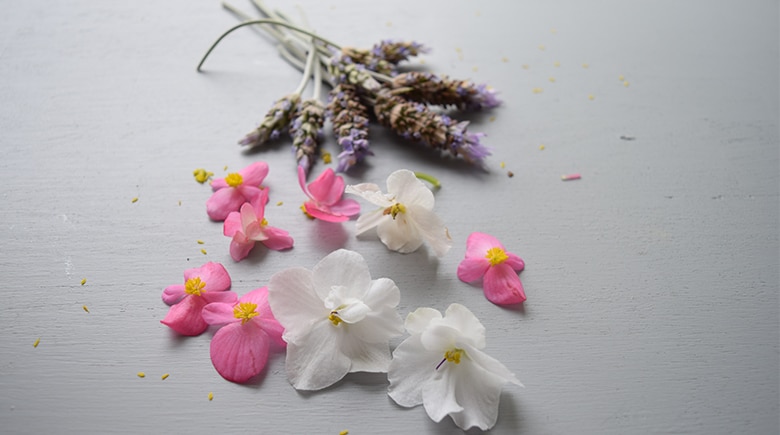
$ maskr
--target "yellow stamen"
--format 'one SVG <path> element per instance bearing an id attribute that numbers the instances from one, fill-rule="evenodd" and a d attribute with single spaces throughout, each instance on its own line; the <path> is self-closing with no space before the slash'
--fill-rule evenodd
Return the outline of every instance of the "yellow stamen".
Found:
<path id="1" fill-rule="evenodd" d="M 387 208 L 383 211 L 383 215 L 391 215 L 393 219 L 396 219 L 396 216 L 400 213 L 404 213 L 406 212 L 406 208 L 403 204 L 399 203 L 396 203 L 391 206 Z"/>
<path id="2" fill-rule="evenodd" d="M 209 180 L 214 174 L 202 168 L 198 168 L 193 171 L 193 177 L 194 175 L 196 181 L 202 184 Z"/>
<path id="3" fill-rule="evenodd" d="M 268 222 L 266 218 L 263 218 L 261 222 L 261 226 L 264 227 L 266 227 L 268 224 Z"/>
<path id="4" fill-rule="evenodd" d="M 502 263 L 509 258 L 505 251 L 499 247 L 493 247 L 488 250 L 485 257 L 490 261 L 491 267 Z"/>
<path id="5" fill-rule="evenodd" d="M 212 401 L 214 397 L 214 393 L 213 392 L 209 392 L 208 395 L 208 400 L 211 401 Z"/>
<path id="6" fill-rule="evenodd" d="M 243 177 L 238 173 L 229 173 L 225 178 L 225 182 L 231 187 L 237 187 L 241 185 L 243 181 Z"/>
<path id="7" fill-rule="evenodd" d="M 82 306 L 82 307 L 85 312 L 89 313 L 89 310 L 87 306 L 85 305 Z"/>
<path id="8" fill-rule="evenodd" d="M 85 285 L 87 281 L 86 278 L 83 278 L 81 281 L 81 285 Z"/>
<path id="9" fill-rule="evenodd" d="M 37 338 L 33 344 L 33 347 L 36 348 L 37 348 L 40 342 L 40 338 Z"/>
<path id="10" fill-rule="evenodd" d="M 136 203 L 139 199 L 138 197 L 134 197 L 131 201 L 132 203 Z"/>
<path id="11" fill-rule="evenodd" d="M 202 245 L 202 244 L 206 243 L 204 241 L 199 239 L 198 241 L 197 239 L 197 243 Z"/>
<path id="12" fill-rule="evenodd" d="M 328 318 L 332 323 L 334 326 L 338 326 L 339 324 L 343 322 L 338 315 L 337 311 L 332 311 L 328 317 Z"/>
<path id="13" fill-rule="evenodd" d="M 203 255 L 207 255 L 207 251 L 203 248 L 200 250 Z"/>
<path id="14" fill-rule="evenodd" d="M 204 290 L 206 283 L 202 281 L 199 277 L 189 278 L 185 283 L 185 293 L 192 295 L 199 296 L 206 290 Z"/>
<path id="15" fill-rule="evenodd" d="M 332 155 L 328 152 L 323 152 L 321 156 L 322 156 L 322 159 L 325 164 L 330 164 L 332 161 Z"/>
<path id="16" fill-rule="evenodd" d="M 275 204 L 278 206 L 279 206 L 283 205 L 283 201 L 280 201 Z"/>
<path id="17" fill-rule="evenodd" d="M 240 319 L 242 324 L 244 324 L 252 318 L 260 314 L 257 310 L 257 304 L 246 302 L 242 302 L 233 307 L 234 317 Z"/>
<path id="18" fill-rule="evenodd" d="M 166 373 L 162 375 L 161 378 L 163 380 L 167 379 L 170 376 L 168 375 L 170 374 Z"/>
<path id="19" fill-rule="evenodd" d="M 445 353 L 444 357 L 446 361 L 450 362 L 454 362 L 455 364 L 459 364 L 463 353 L 462 349 L 455 348 L 450 350 L 449 350 Z"/>
<path id="20" fill-rule="evenodd" d="M 140 378 L 145 378 L 146 374 L 143 372 L 138 372 L 137 375 Z"/>

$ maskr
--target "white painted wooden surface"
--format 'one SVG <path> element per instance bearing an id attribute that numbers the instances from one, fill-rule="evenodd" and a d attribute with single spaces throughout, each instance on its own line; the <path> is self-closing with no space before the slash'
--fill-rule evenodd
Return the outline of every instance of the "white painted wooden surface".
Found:
<path id="1" fill-rule="evenodd" d="M 385 37 L 419 40 L 432 47 L 424 68 L 489 83 L 500 90 L 505 106 L 473 117 L 473 130 L 488 132 L 486 143 L 494 149 L 487 173 L 437 157 L 378 128 L 372 130 L 375 158 L 347 181 L 383 183 L 390 171 L 403 167 L 435 174 L 445 185 L 436 195 L 438 213 L 447 221 L 455 243 L 449 254 L 436 262 L 424 250 L 407 256 L 389 252 L 373 237 L 354 238 L 354 222 L 335 225 L 307 221 L 297 208 L 302 200 L 286 143 L 258 154 L 242 154 L 234 142 L 255 125 L 272 101 L 297 86 L 299 75 L 279 58 L 270 42 L 249 29 L 227 38 L 197 75 L 193 68 L 211 41 L 236 21 L 214 1 L 71 2 L 4 1 L 0 21 L 0 193 L 2 301 L 0 308 L 0 421 L 3 433 L 339 433 L 451 433 L 458 430 L 449 420 L 433 424 L 422 408 L 400 409 L 387 397 L 385 377 L 353 374 L 332 388 L 313 394 L 298 393 L 285 381 L 282 355 L 273 356 L 264 378 L 246 387 L 226 382 L 213 370 L 208 357 L 208 336 L 179 339 L 158 322 L 168 310 L 159 297 L 164 286 L 180 282 L 182 270 L 210 260 L 226 264 L 239 294 L 265 284 L 274 272 L 295 265 L 310 267 L 338 246 L 356 250 L 367 257 L 373 275 L 393 278 L 402 290 L 401 315 L 423 305 L 443 309 L 451 302 L 465 303 L 487 326 L 488 351 L 515 372 L 527 388 L 505 388 L 495 433 L 563 434 L 694 433 L 778 433 L 778 5 L 776 1 L 547 2 L 475 1 L 419 2 L 299 1 L 314 28 L 331 39 L 364 48 Z M 268 221 L 289 230 L 297 242 L 292 252 L 259 252 L 239 264 L 231 261 L 220 225 L 207 220 L 204 204 L 210 189 L 194 182 L 190 171 L 201 166 L 223 175 L 223 165 L 236 170 L 257 159 L 269 161 L 272 198 Z M 454 274 L 470 231 L 491 232 L 528 262 L 522 277 L 529 299 L 521 310 L 502 309 L 487 302 L 478 288 L 461 283 Z M 560 174 L 582 172 L 580 181 L 561 183 Z M 268 1 L 296 16 L 295 5 Z"/>

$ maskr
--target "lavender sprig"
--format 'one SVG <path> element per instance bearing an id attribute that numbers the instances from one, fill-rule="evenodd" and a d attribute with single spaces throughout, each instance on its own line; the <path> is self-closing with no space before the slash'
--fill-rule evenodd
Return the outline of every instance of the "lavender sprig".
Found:
<path id="1" fill-rule="evenodd" d="M 293 147 L 298 165 L 303 167 L 307 174 L 316 158 L 319 145 L 319 139 L 322 133 L 325 118 L 324 107 L 320 101 L 315 99 L 310 99 L 303 102 L 290 127 L 290 134 L 293 140 Z"/>
<path id="2" fill-rule="evenodd" d="M 431 50 L 421 44 L 413 41 L 397 41 L 388 39 L 374 45 L 371 52 L 376 58 L 382 59 L 393 64 L 397 64 L 421 53 L 427 53 Z"/>
<path id="3" fill-rule="evenodd" d="M 458 122 L 445 115 L 436 113 L 423 104 L 407 101 L 386 89 L 382 89 L 376 93 L 374 111 L 380 124 L 390 127 L 398 134 L 407 139 L 418 140 L 433 148 L 447 152 L 454 156 L 460 156 L 469 162 L 480 163 L 484 157 L 490 155 L 490 150 L 480 143 L 480 139 L 485 136 L 484 133 L 472 133 L 467 131 L 468 121 Z"/>
<path id="4" fill-rule="evenodd" d="M 497 92 L 492 88 L 484 84 L 476 84 L 472 81 L 451 79 L 446 76 L 437 76 L 431 73 L 415 72 L 408 72 L 394 77 L 389 86 L 394 89 L 409 89 L 402 94 L 406 99 L 431 104 L 448 106 L 449 105 L 455 106 L 461 109 L 468 109 L 477 110 L 494 108 L 502 103 L 496 96 Z"/>
<path id="5" fill-rule="evenodd" d="M 369 148 L 368 135 L 368 109 L 361 101 L 357 90 L 353 85 L 345 84 L 339 84 L 330 93 L 330 98 L 328 106 L 328 112 L 333 126 L 333 130 L 342 151 L 338 156 L 338 162 L 337 171 L 344 172 L 362 160 L 368 155 L 374 155 Z"/>
<path id="6" fill-rule="evenodd" d="M 238 142 L 239 144 L 251 147 L 258 146 L 264 144 L 270 140 L 278 138 L 282 131 L 288 127 L 294 114 L 297 110 L 300 99 L 300 95 L 297 92 L 283 97 L 274 103 L 259 126 Z"/>

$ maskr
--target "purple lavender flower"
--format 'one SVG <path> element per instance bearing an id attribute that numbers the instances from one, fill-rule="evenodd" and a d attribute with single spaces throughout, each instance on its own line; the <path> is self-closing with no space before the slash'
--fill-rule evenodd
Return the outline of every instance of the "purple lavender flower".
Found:
<path id="1" fill-rule="evenodd" d="M 492 88 L 484 84 L 476 84 L 467 80 L 459 80 L 451 79 L 446 76 L 437 76 L 431 73 L 413 72 L 396 75 L 390 83 L 390 87 L 399 91 L 408 100 L 446 106 L 451 105 L 463 109 L 471 109 L 475 110 L 488 109 L 498 106 L 501 102 L 497 97 L 497 92 Z"/>
<path id="2" fill-rule="evenodd" d="M 319 145 L 319 139 L 322 133 L 322 129 L 324 122 L 324 107 L 318 100 L 310 99 L 303 102 L 290 127 L 290 134 L 293 140 L 293 148 L 299 166 L 303 167 L 307 174 L 316 158 Z"/>
<path id="3" fill-rule="evenodd" d="M 374 57 L 384 60 L 393 64 L 397 64 L 421 53 L 428 53 L 429 49 L 421 44 L 413 41 L 397 41 L 387 39 L 389 40 L 384 40 L 374 46 L 371 51 Z"/>
<path id="4" fill-rule="evenodd" d="M 278 138 L 282 130 L 288 127 L 297 109 L 300 98 L 299 94 L 290 94 L 280 99 L 274 103 L 259 126 L 238 142 L 239 144 L 253 147 L 261 145 L 271 140 Z"/>
<path id="5" fill-rule="evenodd" d="M 348 84 L 340 84 L 331 91 L 328 107 L 328 114 L 333 125 L 333 130 L 342 151 L 338 156 L 338 164 L 337 171 L 344 172 L 362 160 L 368 155 L 374 155 L 369 149 L 368 134 L 368 109 L 361 101 L 356 87 Z"/>

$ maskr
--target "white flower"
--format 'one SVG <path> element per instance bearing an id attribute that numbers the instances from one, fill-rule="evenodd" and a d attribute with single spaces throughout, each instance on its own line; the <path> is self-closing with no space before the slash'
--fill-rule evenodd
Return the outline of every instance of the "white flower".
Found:
<path id="1" fill-rule="evenodd" d="M 288 378 L 295 388 L 301 390 L 318 390 L 332 385 L 351 372 L 386 372 L 390 361 L 389 339 L 403 333 L 402 320 L 396 311 L 400 298 L 400 293 L 394 282 L 387 278 L 372 280 L 365 259 L 358 253 L 342 249 L 333 252 L 321 260 L 311 271 L 303 268 L 293 268 L 280 271 L 271 277 L 269 285 L 269 300 L 272 312 L 285 329 L 283 338 L 287 343 L 286 367 Z"/>
<path id="2" fill-rule="evenodd" d="M 380 207 L 376 210 L 360 216 L 356 223 L 358 235 L 376 227 L 379 238 L 389 249 L 403 253 L 415 252 L 426 240 L 440 258 L 449 250 L 452 240 L 443 222 L 432 210 L 434 206 L 434 196 L 430 189 L 409 170 L 399 170 L 390 174 L 386 181 L 388 193 L 384 194 L 376 184 L 368 183 L 347 186 L 345 192 L 355 194 Z"/>
<path id="3" fill-rule="evenodd" d="M 404 326 L 411 335 L 395 349 L 388 373 L 390 383 L 388 393 L 393 400 L 401 406 L 410 407 L 422 404 L 430 418 L 438 423 L 448 414 L 459 427 L 465 430 L 475 426 L 483 430 L 489 429 L 496 423 L 500 395 L 503 384 L 508 382 L 523 386 L 504 365 L 481 351 L 485 346 L 485 328 L 467 308 L 459 304 L 451 304 L 442 318 L 440 311 L 430 308 L 420 308 L 408 315 Z"/>

